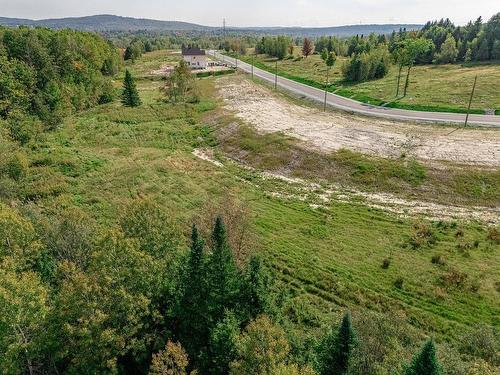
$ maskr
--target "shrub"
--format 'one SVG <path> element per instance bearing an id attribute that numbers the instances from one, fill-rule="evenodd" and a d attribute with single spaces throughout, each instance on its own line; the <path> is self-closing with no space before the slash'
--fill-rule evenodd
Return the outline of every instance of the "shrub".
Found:
<path id="1" fill-rule="evenodd" d="M 488 232 L 487 239 L 492 242 L 496 244 L 500 244 L 500 231 L 495 227 L 490 227 L 488 230 Z"/>
<path id="2" fill-rule="evenodd" d="M 500 362 L 500 357 L 498 354 L 498 348 L 500 344 L 500 338 L 499 331 L 493 327 L 484 325 L 480 325 L 473 328 L 461 337 L 459 341 L 461 344 L 459 349 L 462 353 L 475 358 L 480 358 L 491 363 L 497 366 Z"/>
<path id="3" fill-rule="evenodd" d="M 394 286 L 398 289 L 402 289 L 403 288 L 404 280 L 402 277 L 398 277 L 394 282 Z"/>
<path id="4" fill-rule="evenodd" d="M 464 287 L 468 277 L 467 273 L 465 273 L 455 269 L 453 269 L 446 273 L 447 274 L 442 275 L 440 279 L 442 284 L 446 287 L 462 288 Z"/>
<path id="5" fill-rule="evenodd" d="M 29 116 L 17 115 L 13 115 L 11 119 L 9 119 L 8 124 L 9 133 L 11 138 L 16 141 L 23 145 L 27 144 L 31 140 L 35 138 L 41 132 L 43 127 L 41 122 L 38 118 Z"/>
<path id="6" fill-rule="evenodd" d="M 413 226 L 413 232 L 410 238 L 409 243 L 413 249 L 417 249 L 424 246 L 430 246 L 436 243 L 436 239 L 433 233 L 429 224 L 422 222 L 416 222 Z"/>
<path id="7" fill-rule="evenodd" d="M 25 177 L 28 173 L 29 166 L 27 157 L 23 153 L 17 152 L 10 159 L 7 163 L 6 168 L 7 175 L 14 180 L 18 181 Z"/>
<path id="8" fill-rule="evenodd" d="M 383 260 L 382 264 L 381 268 L 382 266 L 382 269 L 388 269 L 390 265 L 391 261 L 390 260 L 386 258 L 386 259 Z"/>
<path id="9" fill-rule="evenodd" d="M 446 262 L 444 258 L 440 255 L 434 255 L 431 260 L 432 264 L 434 264 L 442 266 L 446 265 Z"/>

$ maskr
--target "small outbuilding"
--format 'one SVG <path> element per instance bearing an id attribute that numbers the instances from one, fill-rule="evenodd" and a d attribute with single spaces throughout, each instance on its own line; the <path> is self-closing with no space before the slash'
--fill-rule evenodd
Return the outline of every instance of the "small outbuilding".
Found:
<path id="1" fill-rule="evenodd" d="M 203 69 L 207 68 L 208 62 L 207 56 L 205 50 L 200 49 L 199 47 L 194 46 L 190 46 L 184 47 L 183 45 L 182 50 L 182 54 L 183 58 L 192 69 Z"/>

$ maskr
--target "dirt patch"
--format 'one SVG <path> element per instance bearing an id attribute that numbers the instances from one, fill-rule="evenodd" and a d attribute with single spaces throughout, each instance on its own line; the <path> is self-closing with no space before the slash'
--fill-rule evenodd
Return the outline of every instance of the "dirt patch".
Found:
<path id="1" fill-rule="evenodd" d="M 253 168 L 236 162 L 229 158 L 224 158 L 224 163 L 216 159 L 211 149 L 197 149 L 192 152 L 194 156 L 223 168 L 226 163 L 234 164 L 243 169 L 250 170 L 254 173 L 251 181 L 242 178 L 243 182 L 248 183 L 275 198 L 307 202 L 311 208 L 316 209 L 322 208 L 327 209 L 329 204 L 333 202 L 340 202 L 352 204 L 359 204 L 392 213 L 402 217 L 422 216 L 431 220 L 456 220 L 477 221 L 498 226 L 500 219 L 500 210 L 495 207 L 466 207 L 440 204 L 418 200 L 412 200 L 404 199 L 388 193 L 372 193 L 344 187 L 336 184 L 320 184 L 297 178 L 293 178 L 275 173 L 257 171 Z"/>
<path id="2" fill-rule="evenodd" d="M 227 109 L 231 110 L 237 117 L 254 126 L 261 132 L 281 132 L 302 140 L 310 147 L 327 152 L 345 148 L 364 153 L 389 157 L 412 156 L 423 161 L 449 161 L 461 164 L 479 165 L 496 167 L 500 165 L 500 131 L 495 129 L 462 129 L 452 132 L 454 128 L 439 126 L 417 124 L 368 118 L 337 112 L 323 112 L 317 109 L 296 104 L 264 87 L 241 77 L 225 77 L 217 80 L 217 87 Z"/>

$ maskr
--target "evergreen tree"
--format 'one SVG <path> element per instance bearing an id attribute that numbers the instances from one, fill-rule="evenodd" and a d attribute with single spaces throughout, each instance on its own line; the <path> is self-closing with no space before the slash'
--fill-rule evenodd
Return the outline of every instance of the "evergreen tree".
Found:
<path id="1" fill-rule="evenodd" d="M 332 330 L 323 340 L 319 348 L 318 359 L 319 373 L 323 375 L 340 375 L 347 374 L 349 364 L 349 360 L 353 349 L 356 343 L 355 333 L 352 327 L 350 313 L 346 312 L 343 318 L 340 326 L 336 332 Z"/>
<path id="2" fill-rule="evenodd" d="M 130 107 L 136 107 L 142 104 L 133 78 L 129 70 L 126 70 L 125 75 L 123 86 L 122 101 L 123 105 Z"/>
<path id="3" fill-rule="evenodd" d="M 209 321 L 209 326 L 214 327 L 224 316 L 224 311 L 235 307 L 240 290 L 240 276 L 233 255 L 232 251 L 228 243 L 226 229 L 220 216 L 216 220 L 212 236 L 212 253 L 208 268 L 208 286 L 209 288 L 207 297 Z"/>
<path id="4" fill-rule="evenodd" d="M 149 40 L 147 40 L 144 45 L 144 48 L 145 52 L 152 52 L 154 50 L 153 46 Z"/>
<path id="5" fill-rule="evenodd" d="M 132 60 L 134 58 L 134 54 L 133 50 L 131 46 L 129 46 L 125 49 L 124 56 L 124 60 Z"/>
<path id="6" fill-rule="evenodd" d="M 259 257 L 252 257 L 249 263 L 245 282 L 244 299 L 243 304 L 250 319 L 254 319 L 261 314 L 268 313 L 272 310 L 272 300 L 270 291 L 271 285 L 271 278 L 262 261 Z"/>
<path id="7" fill-rule="evenodd" d="M 406 368 L 403 374 L 406 375 L 441 375 L 442 371 L 436 357 L 436 349 L 434 344 L 432 340 L 428 340 L 425 344 L 420 352 L 414 357 L 410 366 Z"/>
<path id="8" fill-rule="evenodd" d="M 475 60 L 479 61 L 488 60 L 489 58 L 489 52 L 488 43 L 487 39 L 483 37 L 484 38 L 479 39 L 478 42 L 478 48 L 476 53 Z"/>
<path id="9" fill-rule="evenodd" d="M 493 45 L 492 51 L 491 54 L 491 58 L 496 60 L 500 60 L 500 40 L 496 40 Z"/>
<path id="10" fill-rule="evenodd" d="M 181 341 L 189 354 L 195 361 L 198 358 L 203 347 L 206 346 L 209 338 L 209 331 L 207 326 L 205 297 L 206 293 L 206 275 L 205 268 L 206 264 L 204 250 L 204 241 L 199 235 L 197 227 L 193 224 L 191 239 L 191 247 L 184 276 L 182 283 L 182 295 L 180 301 L 178 316 L 179 324 L 179 334 Z"/>

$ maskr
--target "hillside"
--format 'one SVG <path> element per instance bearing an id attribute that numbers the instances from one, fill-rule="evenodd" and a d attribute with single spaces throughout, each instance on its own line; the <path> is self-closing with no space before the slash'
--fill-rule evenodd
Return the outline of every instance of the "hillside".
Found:
<path id="1" fill-rule="evenodd" d="M 51 19 L 36 20 L 0 17 L 0 25 L 7 26 L 41 26 L 56 29 L 68 28 L 85 31 L 136 31 L 140 30 L 157 31 L 215 31 L 219 28 L 190 23 L 175 21 L 165 21 L 116 16 L 114 15 L 96 15 L 87 17 Z M 423 25 L 409 24 L 389 24 L 379 25 L 373 24 L 371 25 L 353 25 L 317 28 L 299 27 L 269 27 L 229 28 L 229 32 L 267 34 L 277 35 L 278 34 L 283 34 L 295 36 L 313 36 L 334 35 L 344 37 L 359 34 L 363 34 L 367 35 L 373 32 L 380 34 L 388 34 L 395 30 L 403 29 L 412 30 L 420 29 Z"/>
<path id="2" fill-rule="evenodd" d="M 190 31 L 207 31 L 213 28 L 190 23 L 174 21 L 164 21 L 145 19 L 141 19 L 111 15 L 95 15 L 83 17 L 35 20 L 11 18 L 0 17 L 0 25 L 9 26 L 17 26 L 21 25 L 32 26 L 41 26 L 56 29 L 60 29 L 69 28 L 84 31 L 136 31 L 140 30 L 157 31 L 189 30 Z"/>

